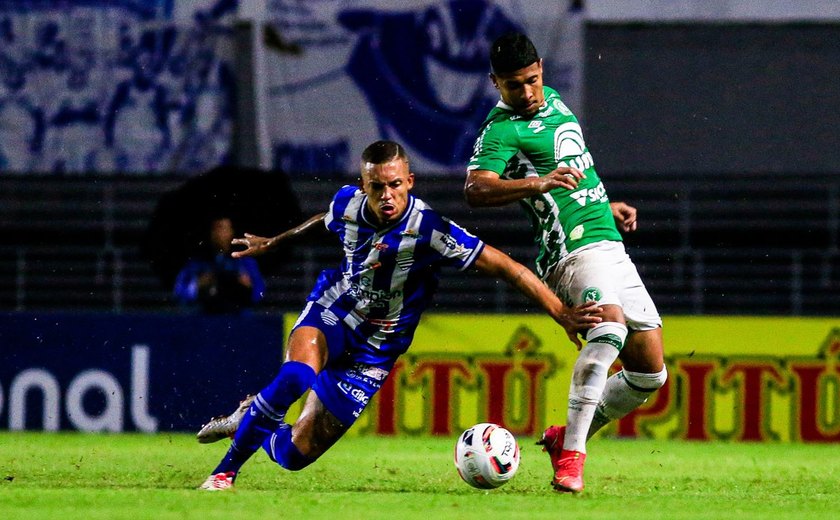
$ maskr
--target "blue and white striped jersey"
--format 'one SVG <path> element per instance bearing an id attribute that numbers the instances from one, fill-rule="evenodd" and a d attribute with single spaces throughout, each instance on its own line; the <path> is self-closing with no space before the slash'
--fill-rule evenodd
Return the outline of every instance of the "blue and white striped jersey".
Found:
<path id="1" fill-rule="evenodd" d="M 474 264 L 485 245 L 481 240 L 436 212 L 421 200 L 409 194 L 407 209 L 398 222 L 378 230 L 367 206 L 367 195 L 357 187 L 344 186 L 335 195 L 325 218 L 326 227 L 338 235 L 343 245 L 344 256 L 339 269 L 323 270 L 308 299 L 328 309 L 365 340 L 368 345 L 381 350 L 381 354 L 399 355 L 407 349 L 422 313 L 430 303 L 439 281 L 439 273 L 442 266 L 452 266 L 462 270 Z"/>

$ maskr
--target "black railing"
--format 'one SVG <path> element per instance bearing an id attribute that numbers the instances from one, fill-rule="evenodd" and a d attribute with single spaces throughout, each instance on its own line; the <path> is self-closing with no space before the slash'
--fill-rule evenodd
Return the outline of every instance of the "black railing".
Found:
<path id="1" fill-rule="evenodd" d="M 607 182 L 613 200 L 624 199 L 640 208 L 640 230 L 626 238 L 628 248 L 662 314 L 840 315 L 840 250 L 837 243 L 840 226 L 840 176 L 720 176 L 713 181 L 662 175 L 655 180 L 618 177 Z M 36 177 L 7 177 L 0 180 L 0 310 L 168 311 L 178 308 L 139 252 L 139 244 L 159 197 L 183 181 L 177 178 L 139 179 L 118 177 L 78 178 Z M 417 193 L 437 209 L 528 265 L 534 254 L 525 219 L 516 205 L 500 208 L 470 210 L 461 197 L 462 179 L 419 175 Z M 267 277 L 268 289 L 263 308 L 269 312 L 298 311 L 320 269 L 334 265 L 340 257 L 337 243 L 298 245 L 286 261 L 278 262 Z M 440 311 L 523 312 L 535 310 L 533 305 L 503 283 L 475 273 L 445 272 L 435 304 Z M 305 214 L 323 211 L 339 182 L 296 179 L 293 184 Z"/>

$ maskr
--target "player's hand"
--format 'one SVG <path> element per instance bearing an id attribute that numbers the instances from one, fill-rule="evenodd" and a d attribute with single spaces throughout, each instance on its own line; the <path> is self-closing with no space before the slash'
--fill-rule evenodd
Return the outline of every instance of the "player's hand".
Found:
<path id="1" fill-rule="evenodd" d="M 559 167 L 540 178 L 540 189 L 542 193 L 546 193 L 556 188 L 563 188 L 569 190 L 576 189 L 580 180 L 586 178 L 585 174 L 581 171 L 575 168 L 569 167 Z"/>
<path id="2" fill-rule="evenodd" d="M 623 202 L 611 202 L 610 206 L 617 228 L 624 232 L 631 232 L 637 230 L 637 212 L 636 208 Z"/>
<path id="3" fill-rule="evenodd" d="M 232 239 L 231 244 L 235 246 L 245 246 L 244 250 L 233 251 L 230 257 L 237 258 L 248 256 L 259 256 L 271 250 L 271 239 L 250 234 L 245 233 L 243 237 Z"/>
<path id="4" fill-rule="evenodd" d="M 604 310 L 596 302 L 590 301 L 570 308 L 568 306 L 556 321 L 564 328 L 569 338 L 576 346 L 577 350 L 581 350 L 582 344 L 578 335 L 594 327 L 603 320 L 598 315 Z"/>

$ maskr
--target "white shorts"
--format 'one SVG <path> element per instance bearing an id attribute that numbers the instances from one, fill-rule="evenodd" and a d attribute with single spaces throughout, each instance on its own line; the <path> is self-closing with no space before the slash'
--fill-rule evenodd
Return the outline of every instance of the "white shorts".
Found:
<path id="1" fill-rule="evenodd" d="M 602 241 L 585 246 L 573 252 L 561 261 L 546 277 L 546 284 L 568 305 L 576 305 L 593 300 L 603 305 L 614 304 L 622 307 L 628 329 L 633 330 L 651 330 L 662 326 L 662 321 L 656 308 L 622 242 L 612 241 Z"/>

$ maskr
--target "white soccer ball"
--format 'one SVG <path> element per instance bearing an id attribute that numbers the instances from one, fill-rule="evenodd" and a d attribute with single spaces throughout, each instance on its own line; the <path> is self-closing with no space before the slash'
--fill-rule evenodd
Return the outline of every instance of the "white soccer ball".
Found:
<path id="1" fill-rule="evenodd" d="M 458 438 L 455 447 L 455 465 L 461 478 L 471 486 L 482 489 L 498 488 L 508 482 L 516 474 L 520 460 L 520 451 L 516 439 L 510 431 L 498 425 L 490 423 L 481 423 L 473 426 L 464 431 Z"/>

